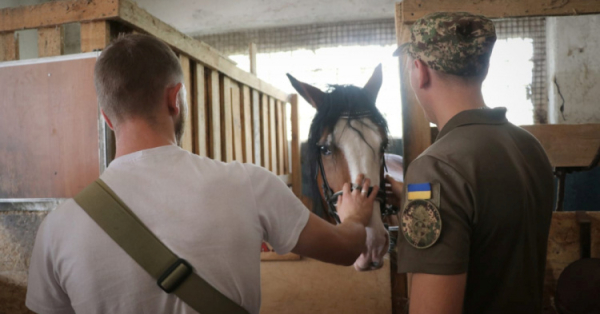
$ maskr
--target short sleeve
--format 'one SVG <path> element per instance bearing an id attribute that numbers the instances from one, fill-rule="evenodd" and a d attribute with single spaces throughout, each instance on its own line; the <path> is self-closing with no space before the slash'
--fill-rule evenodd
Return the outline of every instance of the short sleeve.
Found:
<path id="1" fill-rule="evenodd" d="M 52 259 L 52 238 L 51 231 L 47 223 L 48 216 L 46 220 L 41 224 L 37 234 L 30 263 L 26 301 L 26 306 L 31 310 L 37 313 L 62 313 L 66 314 L 71 313 L 75 313 L 71 306 L 69 297 L 60 285 L 54 266 Z"/>
<path id="2" fill-rule="evenodd" d="M 453 274 L 458 274 L 466 272 L 469 264 L 470 240 L 474 203 L 471 188 L 466 181 L 453 167 L 433 157 L 424 155 L 412 162 L 409 167 L 405 181 L 404 202 L 404 210 L 410 202 L 407 198 L 407 189 L 410 184 L 428 183 L 439 188 L 439 204 L 436 204 L 441 220 L 441 232 L 436 242 L 428 248 L 417 248 L 411 245 L 406 239 L 403 230 L 398 233 L 398 273 L 420 273 L 448 275 Z M 404 212 L 400 211 L 400 220 Z"/>
<path id="3" fill-rule="evenodd" d="M 251 188 L 255 198 L 256 206 L 263 232 L 263 239 L 269 243 L 278 254 L 285 254 L 290 252 L 296 245 L 299 237 L 302 231 L 307 224 L 310 213 L 300 200 L 294 195 L 289 187 L 275 175 L 263 168 L 252 165 L 246 164 L 244 165 L 249 176 Z"/>

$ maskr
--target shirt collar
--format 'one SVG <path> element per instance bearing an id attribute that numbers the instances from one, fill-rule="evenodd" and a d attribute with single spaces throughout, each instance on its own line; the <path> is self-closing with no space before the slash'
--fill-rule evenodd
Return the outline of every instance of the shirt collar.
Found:
<path id="1" fill-rule="evenodd" d="M 454 129 L 460 126 L 478 124 L 488 124 L 495 125 L 508 123 L 506 116 L 506 108 L 501 107 L 492 109 L 487 108 L 467 110 L 460 112 L 450 119 L 437 136 L 436 141 L 440 139 Z"/>

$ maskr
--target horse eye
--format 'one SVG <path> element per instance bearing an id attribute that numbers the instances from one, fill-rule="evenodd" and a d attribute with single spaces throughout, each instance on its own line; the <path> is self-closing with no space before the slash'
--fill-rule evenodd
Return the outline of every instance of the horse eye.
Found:
<path id="1" fill-rule="evenodd" d="M 332 154 L 332 153 L 328 145 L 322 145 L 324 146 L 320 146 L 320 151 L 322 155 L 327 156 Z"/>

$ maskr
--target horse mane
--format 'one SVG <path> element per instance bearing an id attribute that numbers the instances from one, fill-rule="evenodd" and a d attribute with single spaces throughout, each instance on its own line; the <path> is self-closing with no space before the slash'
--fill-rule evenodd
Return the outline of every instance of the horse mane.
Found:
<path id="1" fill-rule="evenodd" d="M 318 161 L 320 150 L 317 144 L 321 138 L 324 132 L 332 133 L 336 124 L 342 115 L 348 116 L 348 126 L 360 135 L 360 137 L 364 140 L 363 134 L 349 123 L 353 120 L 359 120 L 368 115 L 370 120 L 384 131 L 381 150 L 386 150 L 388 143 L 388 130 L 387 121 L 376 107 L 374 102 L 361 88 L 351 85 L 330 85 L 328 90 L 324 95 L 322 102 L 318 104 L 319 108 L 311 124 L 308 141 L 308 145 L 305 156 L 309 170 L 310 179 L 308 183 L 310 192 L 309 196 L 312 200 L 313 204 L 313 211 L 321 217 L 325 217 L 325 211 L 322 205 L 320 193 L 320 188 L 317 183 Z M 371 147 L 374 153 L 379 153 L 377 148 Z"/>

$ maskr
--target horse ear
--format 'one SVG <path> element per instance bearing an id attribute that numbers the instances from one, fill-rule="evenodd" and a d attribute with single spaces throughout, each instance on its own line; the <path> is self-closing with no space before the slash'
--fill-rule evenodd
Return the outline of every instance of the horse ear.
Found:
<path id="1" fill-rule="evenodd" d="M 296 79 L 288 73 L 287 75 L 292 85 L 299 94 L 309 103 L 316 109 L 318 110 L 319 105 L 322 103 L 325 93 L 319 89 L 309 84 L 301 82 Z"/>
<path id="2" fill-rule="evenodd" d="M 363 91 L 365 91 L 368 96 L 373 103 L 375 103 L 378 93 L 382 84 L 382 66 L 380 63 L 375 69 L 371 77 L 364 87 L 363 86 Z"/>

